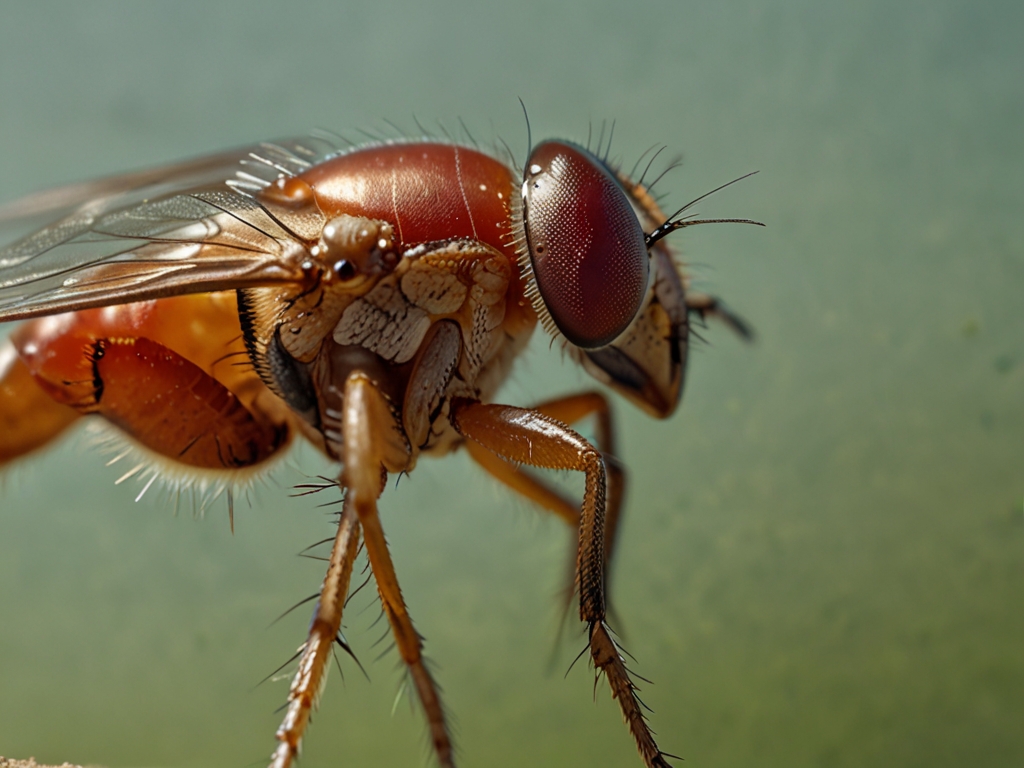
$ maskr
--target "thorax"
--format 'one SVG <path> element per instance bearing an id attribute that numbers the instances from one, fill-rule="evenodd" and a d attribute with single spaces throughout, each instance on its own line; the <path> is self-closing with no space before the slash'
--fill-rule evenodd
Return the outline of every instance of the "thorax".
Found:
<path id="1" fill-rule="evenodd" d="M 308 243 L 312 260 L 322 262 L 309 284 L 292 290 L 254 289 L 242 294 L 243 324 L 259 343 L 249 345 L 261 374 L 323 437 L 324 451 L 336 458 L 340 452 L 342 397 L 345 379 L 356 370 L 367 374 L 388 398 L 409 441 L 412 463 L 420 451 L 449 451 L 458 441 L 447 420 L 448 401 L 454 395 L 489 400 L 505 378 L 536 324 L 536 315 L 526 296 L 513 241 L 513 217 L 520 214 L 515 201 L 513 171 L 495 159 L 476 150 L 451 144 L 417 142 L 365 147 L 323 162 L 296 178 L 303 205 L 314 206 L 324 220 L 360 231 L 363 221 L 372 231 L 368 246 L 321 240 Z M 360 265 L 351 279 L 343 278 L 341 263 Z M 379 232 L 379 247 L 371 243 Z M 363 253 L 367 246 L 380 252 Z"/>

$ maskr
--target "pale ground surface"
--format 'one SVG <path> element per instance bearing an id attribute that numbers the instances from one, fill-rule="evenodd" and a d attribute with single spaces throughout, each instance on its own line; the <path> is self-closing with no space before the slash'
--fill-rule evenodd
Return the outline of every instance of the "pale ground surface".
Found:
<path id="1" fill-rule="evenodd" d="M 81 766 L 76 766 L 66 762 L 59 766 L 47 766 L 36 763 L 35 759 L 30 757 L 28 760 L 20 760 L 10 759 L 0 756 L 0 768 L 81 768 Z"/>

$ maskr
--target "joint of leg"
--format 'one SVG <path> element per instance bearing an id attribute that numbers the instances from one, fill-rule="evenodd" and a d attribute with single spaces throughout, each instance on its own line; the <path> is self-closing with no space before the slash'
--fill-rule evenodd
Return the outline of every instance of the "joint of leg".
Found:
<path id="1" fill-rule="evenodd" d="M 609 633 L 600 622 L 591 622 L 589 631 L 592 660 L 597 668 L 602 669 L 613 663 L 619 658 L 619 654 Z"/>

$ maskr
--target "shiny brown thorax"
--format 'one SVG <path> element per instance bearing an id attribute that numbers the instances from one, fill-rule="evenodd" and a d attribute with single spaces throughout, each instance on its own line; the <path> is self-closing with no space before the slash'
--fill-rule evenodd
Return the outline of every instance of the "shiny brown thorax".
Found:
<path id="1" fill-rule="evenodd" d="M 526 297 L 513 237 L 514 175 L 505 165 L 478 151 L 457 145 L 418 142 L 367 147 L 328 160 L 281 185 L 269 187 L 263 196 L 298 210 L 308 209 L 329 222 L 350 217 L 370 227 L 389 227 L 388 251 L 398 257 L 387 263 L 366 254 L 376 243 L 359 244 L 344 251 L 311 244 L 314 262 L 310 285 L 296 286 L 290 295 L 275 288 L 246 290 L 241 300 L 246 331 L 258 368 L 271 386 L 291 400 L 293 395 L 261 365 L 260 353 L 278 337 L 282 351 L 293 360 L 317 404 L 311 422 L 323 434 L 323 447 L 333 458 L 339 456 L 341 393 L 346 378 L 356 369 L 368 373 L 390 400 L 405 429 L 410 451 L 409 470 L 420 450 L 448 450 L 457 439 L 446 417 L 451 397 L 491 398 L 536 324 L 534 309 Z M 332 260 L 343 255 L 355 273 L 350 280 L 341 279 Z"/>

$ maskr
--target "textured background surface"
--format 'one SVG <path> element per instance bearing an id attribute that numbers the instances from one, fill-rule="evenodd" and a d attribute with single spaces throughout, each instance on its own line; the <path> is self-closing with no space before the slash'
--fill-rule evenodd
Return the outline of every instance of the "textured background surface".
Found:
<path id="1" fill-rule="evenodd" d="M 79 766 L 73 766 L 69 763 L 65 763 L 60 766 L 47 766 L 36 763 L 34 759 L 24 760 L 8 759 L 0 756 L 0 768 L 82 768 Z"/>

